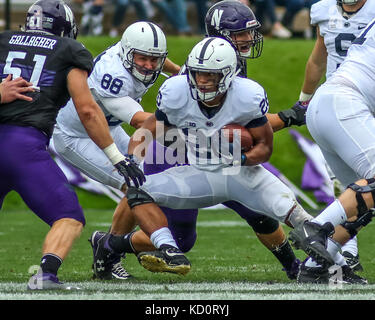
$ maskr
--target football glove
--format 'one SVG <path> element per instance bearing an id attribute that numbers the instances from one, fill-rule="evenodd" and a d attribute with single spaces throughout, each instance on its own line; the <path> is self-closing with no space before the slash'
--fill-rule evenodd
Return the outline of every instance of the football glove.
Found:
<path id="1" fill-rule="evenodd" d="M 144 174 L 133 159 L 133 155 L 124 155 L 125 159 L 115 164 L 114 165 L 117 170 L 118 170 L 119 174 L 123 176 L 128 187 L 132 186 L 131 185 L 131 181 L 129 180 L 132 180 L 136 188 L 137 188 L 143 184 L 146 180 Z"/>
<path id="2" fill-rule="evenodd" d="M 300 102 L 302 101 L 297 101 L 292 108 L 285 110 L 279 112 L 278 115 L 284 123 L 285 127 L 289 127 L 293 125 L 301 126 L 306 124 L 306 113 L 309 102 L 310 101 Z"/>

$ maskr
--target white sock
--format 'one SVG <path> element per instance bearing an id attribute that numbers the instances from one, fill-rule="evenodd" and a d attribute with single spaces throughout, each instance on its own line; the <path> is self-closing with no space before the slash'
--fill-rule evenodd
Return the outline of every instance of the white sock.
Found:
<path id="1" fill-rule="evenodd" d="M 166 244 L 170 245 L 176 248 L 178 248 L 178 247 L 171 233 L 169 228 L 165 227 L 162 227 L 151 234 L 150 239 L 153 244 L 156 248 L 160 248 L 161 245 Z"/>
<path id="2" fill-rule="evenodd" d="M 327 250 L 329 254 L 330 254 L 333 259 L 340 250 L 341 248 L 341 245 L 337 242 L 332 239 L 333 238 L 328 238 L 327 241 Z"/>
<path id="3" fill-rule="evenodd" d="M 357 256 L 358 254 L 358 250 L 357 237 L 354 237 L 345 243 L 342 248 L 342 252 L 348 252 L 352 254 L 353 256 Z"/>
<path id="4" fill-rule="evenodd" d="M 337 252 L 335 256 L 333 257 L 336 265 L 338 265 L 342 267 L 342 266 L 347 265 L 345 258 L 343 257 L 341 253 Z"/>
<path id="5" fill-rule="evenodd" d="M 335 226 L 336 226 L 343 223 L 347 220 L 347 217 L 344 209 L 341 204 L 338 200 L 336 200 L 332 203 L 323 211 L 318 216 L 310 221 L 315 222 L 321 225 L 325 224 L 326 222 L 330 222 Z"/>

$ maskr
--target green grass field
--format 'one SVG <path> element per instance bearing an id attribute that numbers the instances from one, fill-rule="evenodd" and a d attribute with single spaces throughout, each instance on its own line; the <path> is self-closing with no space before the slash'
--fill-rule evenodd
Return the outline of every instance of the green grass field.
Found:
<path id="1" fill-rule="evenodd" d="M 16 193 L 10 193 L 6 199 L 0 214 L 0 300 L 191 300 L 341 300 L 364 300 L 375 299 L 375 272 L 373 266 L 375 262 L 372 249 L 375 238 L 375 226 L 370 224 L 359 236 L 359 246 L 361 261 L 365 270 L 362 275 L 368 278 L 370 285 L 361 287 L 353 286 L 338 287 L 324 286 L 300 286 L 287 278 L 281 266 L 269 251 L 260 244 L 252 230 L 236 215 L 227 210 L 207 211 L 200 211 L 198 227 L 198 238 L 195 246 L 187 255 L 192 263 L 192 271 L 184 277 L 168 274 L 153 274 L 140 267 L 134 255 L 129 255 L 125 261 L 125 266 L 135 279 L 121 283 L 113 281 L 105 282 L 92 280 L 91 264 L 92 258 L 91 248 L 87 240 L 94 230 L 108 230 L 116 203 L 106 197 L 93 195 L 81 190 L 77 190 L 80 202 L 85 211 L 87 223 L 82 235 L 59 271 L 59 276 L 64 282 L 80 284 L 82 290 L 77 293 L 28 293 L 25 288 L 30 275 L 29 270 L 40 263 L 42 242 L 48 229 L 24 204 Z M 297 99 L 303 79 L 304 66 L 313 46 L 313 41 L 299 40 L 282 41 L 266 39 L 262 57 L 254 61 L 249 61 L 249 76 L 265 86 L 270 102 L 270 112 L 275 113 L 282 109 L 292 106 Z M 274 145 L 274 153 L 271 160 L 290 180 L 299 185 L 305 158 L 288 132 L 284 130 L 275 134 Z M 168 37 L 169 57 L 177 63 L 182 64 L 192 46 L 200 40 L 199 38 L 186 38 Z M 80 39 L 95 56 L 115 41 L 105 37 Z M 155 106 L 155 97 L 160 83 L 164 80 L 161 76 L 156 85 L 147 93 L 142 102 L 146 110 L 153 111 Z M 304 126 L 296 129 L 308 137 L 308 132 Z M 305 257 L 302 252 L 297 252 L 297 256 L 301 259 Z"/>
<path id="2" fill-rule="evenodd" d="M 134 255 L 128 255 L 123 263 L 135 279 L 120 283 L 113 281 L 105 282 L 92 280 L 91 264 L 92 260 L 92 250 L 87 240 L 94 230 L 107 230 L 111 221 L 112 211 L 87 209 L 86 214 L 87 224 L 80 238 L 59 271 L 60 278 L 69 283 L 77 284 L 83 289 L 77 293 L 27 293 L 26 288 L 30 269 L 39 264 L 41 248 L 41 244 L 48 227 L 28 211 L 3 211 L 0 217 L 0 240 L 3 245 L 0 251 L 2 257 L 0 267 L 0 299 L 82 299 L 171 300 L 240 300 L 265 299 L 269 300 L 340 299 L 375 299 L 375 273 L 373 266 L 375 261 L 371 249 L 375 239 L 375 226 L 370 224 L 364 232 L 359 235 L 361 261 L 365 270 L 361 274 L 369 279 L 370 284 L 366 286 L 351 286 L 337 287 L 313 285 L 305 286 L 298 285 L 287 278 L 281 266 L 269 251 L 260 244 L 251 228 L 236 215 L 226 210 L 204 210 L 200 212 L 197 230 L 198 236 L 196 244 L 187 255 L 192 264 L 192 271 L 184 277 L 171 274 L 154 274 L 143 269 L 138 263 Z M 297 255 L 300 259 L 304 258 L 304 254 L 298 250 Z M 286 233 L 291 229 L 285 227 Z"/>

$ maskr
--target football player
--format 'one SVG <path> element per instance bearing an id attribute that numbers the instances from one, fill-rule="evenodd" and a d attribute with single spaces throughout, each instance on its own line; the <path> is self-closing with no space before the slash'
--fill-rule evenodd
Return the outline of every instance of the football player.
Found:
<path id="1" fill-rule="evenodd" d="M 111 134 L 119 149 L 123 154 L 127 154 L 129 137 L 123 129 L 121 124 L 126 123 L 138 129 L 151 113 L 145 112 L 140 104 L 142 97 L 155 82 L 162 70 L 171 73 L 178 73 L 180 67 L 167 59 L 167 45 L 164 33 L 156 24 L 149 22 L 136 22 L 127 27 L 120 41 L 100 54 L 95 60 L 93 72 L 88 79 L 88 85 L 95 99 L 103 111 L 110 129 Z M 113 170 L 112 165 L 87 133 L 75 108 L 74 101 L 70 100 L 64 108 L 59 113 L 53 136 L 54 147 L 61 157 L 87 175 L 99 182 L 125 192 L 127 186 L 122 175 Z M 113 259 L 112 272 L 107 278 L 126 279 L 130 276 L 120 263 L 121 257 L 117 256 Z M 127 233 L 132 230 L 117 230 L 113 228 L 113 232 L 122 233 Z M 114 216 L 119 216 L 122 207 L 120 203 Z"/>
<path id="2" fill-rule="evenodd" d="M 238 71 L 240 76 L 247 77 L 247 60 L 257 58 L 261 55 L 263 48 L 263 37 L 258 30 L 261 26 L 251 9 L 246 5 L 240 2 L 233 0 L 224 0 L 213 5 L 208 11 L 205 19 L 206 31 L 206 36 L 211 36 L 220 37 L 230 42 L 236 50 L 238 65 Z M 306 108 L 299 104 L 295 104 L 292 108 L 282 111 L 277 114 L 268 113 L 267 117 L 270 121 L 274 131 L 294 125 L 300 126 L 305 124 L 305 116 Z"/>
<path id="3" fill-rule="evenodd" d="M 173 77 L 165 81 L 159 91 L 157 102 L 158 108 L 154 115 L 147 119 L 142 126 L 130 140 L 129 153 L 137 152 L 137 156 L 141 157 L 138 148 L 144 142 L 137 135 L 153 133 L 154 138 L 159 125 L 166 130 L 174 127 L 184 134 L 187 144 L 188 166 L 176 166 L 157 174 L 149 175 L 144 185 L 139 188 L 130 187 L 127 192 L 127 205 L 131 207 L 136 219 L 157 250 L 138 254 L 139 261 L 147 269 L 154 272 L 172 272 L 185 275 L 190 269 L 190 263 L 176 245 L 167 226 L 167 222 L 157 205 L 178 209 L 201 208 L 229 201 L 235 201 L 256 212 L 286 223 L 291 226 L 296 226 L 312 218 L 297 202 L 292 192 L 277 178 L 259 164 L 268 160 L 272 152 L 273 131 L 267 119 L 268 104 L 265 90 L 254 81 L 236 76 L 237 68 L 236 52 L 225 39 L 208 37 L 195 46 L 189 56 L 186 64 L 187 74 Z M 216 143 L 222 127 L 230 123 L 238 123 L 248 128 L 254 140 L 254 147 L 246 153 L 240 153 L 240 148 L 234 144 L 233 151 Z M 107 249 L 107 255 L 111 250 L 121 254 L 128 244 L 125 237 L 118 237 L 108 233 L 99 240 L 102 254 L 95 257 L 99 263 Z M 142 248 L 133 247 L 138 253 Z M 316 250 L 322 252 L 317 244 Z"/>
<path id="4" fill-rule="evenodd" d="M 103 26 L 104 10 L 105 0 L 73 0 L 73 1 L 82 5 L 83 14 L 81 18 L 80 27 L 80 33 L 83 35 L 92 35 L 96 36 L 101 35 L 103 30 Z"/>
<path id="5" fill-rule="evenodd" d="M 63 173 L 50 156 L 47 149 L 59 109 L 72 97 L 81 120 L 91 137 L 108 157 L 110 162 L 129 179 L 143 183 L 144 175 L 133 162 L 119 152 L 110 134 L 104 115 L 93 99 L 87 84 L 87 77 L 93 68 L 92 55 L 76 40 L 77 30 L 71 9 L 62 0 L 38 0 L 28 9 L 24 31 L 7 31 L 0 34 L 0 62 L 3 66 L 0 77 L 7 78 L 9 74 L 16 78 L 21 76 L 33 85 L 35 91 L 28 94 L 33 101 L 18 100 L 0 105 L 0 141 L 3 152 L 0 162 L 0 206 L 7 193 L 13 190 L 19 193 L 29 208 L 51 227 L 43 243 L 43 254 L 39 271 L 31 277 L 27 287 L 32 290 L 57 289 L 72 289 L 59 281 L 57 275 L 58 269 L 70 250 L 74 241 L 80 234 L 85 223 L 85 219 L 76 195 L 68 186 L 68 182 Z"/>
<path id="6" fill-rule="evenodd" d="M 231 43 L 237 54 L 237 73 L 246 76 L 246 59 L 259 57 L 263 47 L 263 37 L 258 31 L 260 25 L 250 8 L 237 1 L 221 1 L 210 8 L 207 14 L 206 21 L 207 34 L 224 38 Z M 275 256 L 279 260 L 290 279 L 295 279 L 298 271 L 299 261 L 295 256 L 278 221 L 255 212 L 234 201 L 229 201 L 222 204 L 236 211 L 254 230 L 259 239 Z M 167 217 L 169 227 L 180 249 L 184 252 L 189 251 L 194 245 L 196 238 L 196 229 L 197 211 L 186 214 L 188 210 L 175 210 L 162 207 L 163 211 Z M 296 104 L 292 109 L 280 112 L 280 114 L 265 114 L 275 131 L 292 124 L 301 125 L 305 123 L 305 109 Z M 155 165 L 158 157 L 164 159 L 166 150 L 155 141 L 147 154 L 143 167 L 145 174 L 154 174 L 165 170 L 175 164 L 161 163 Z M 135 253 L 134 247 L 150 250 L 154 247 L 141 230 L 126 238 L 128 242 L 125 252 Z M 98 242 L 106 233 L 95 232 L 92 237 L 92 242 L 96 242 L 95 247 L 100 247 Z M 120 234 L 116 229 L 119 224 L 115 218 L 112 228 L 112 234 Z M 105 277 L 108 269 L 96 272 L 98 277 Z M 115 215 L 121 215 L 118 210 Z M 351 281 L 348 274 L 348 281 Z"/>
<path id="7" fill-rule="evenodd" d="M 317 32 L 317 37 L 315 45 L 306 65 L 304 82 L 302 88 L 299 98 L 300 104 L 307 106 L 309 102 L 325 73 L 326 79 L 329 79 L 346 57 L 348 49 L 352 42 L 375 15 L 375 5 L 372 1 L 362 0 L 322 0 L 313 5 L 311 9 L 311 21 L 312 25 L 316 25 Z M 348 265 L 355 270 L 359 271 L 363 269 L 360 263 L 358 253 L 357 238 L 355 237 L 343 246 L 342 251 Z M 336 194 L 343 190 L 342 183 L 336 179 L 329 168 L 327 167 L 334 184 L 339 192 L 335 192 Z M 306 272 L 306 281 L 309 278 L 307 270 L 303 267 L 304 273 Z M 311 261 L 307 261 L 306 266 L 312 266 Z M 318 272 L 318 268 L 314 271 Z"/>
<path id="8" fill-rule="evenodd" d="M 246 58 L 255 58 L 260 56 L 263 44 L 263 38 L 257 30 L 260 26 L 250 8 L 236 1 L 224 1 L 215 5 L 209 10 L 206 20 L 208 33 L 212 32 L 213 28 L 211 22 L 217 10 L 222 11 L 219 31 L 215 31 L 216 35 L 229 35 L 229 30 L 233 31 L 232 36 L 234 40 L 230 40 L 238 55 L 238 71 L 246 75 Z M 230 202 L 224 202 L 224 205 L 236 211 L 241 217 L 245 219 L 254 230 L 259 239 L 275 256 L 281 263 L 290 279 L 295 279 L 298 269 L 299 261 L 295 256 L 282 228 L 276 220 L 270 218 L 250 210 L 238 203 Z M 175 210 L 163 207 L 162 209 L 167 217 L 169 227 L 180 249 L 184 252 L 189 251 L 194 245 L 196 238 L 196 230 L 197 210 L 188 212 L 187 210 Z M 151 161 L 146 161 L 143 166 L 145 174 L 153 174 L 165 170 L 175 164 L 164 163 L 155 165 L 159 153 L 163 159 L 166 151 L 161 145 L 154 142 L 150 153 Z M 134 252 L 133 248 L 134 246 L 151 249 L 153 248 L 152 243 L 141 231 L 129 237 L 129 241 L 128 252 Z M 121 229 L 116 221 L 121 215 L 121 211 L 117 209 L 111 232 L 114 234 L 121 234 Z M 92 245 L 96 248 L 98 240 L 106 234 L 97 232 L 92 235 Z M 284 127 L 284 124 L 277 115 L 271 115 L 278 120 L 272 122 L 275 131 L 279 127 Z M 96 276 L 100 278 L 110 278 L 103 269 L 103 272 L 96 272 Z M 238 16 L 238 20 L 233 23 L 232 15 Z M 302 110 L 302 118 L 304 124 L 304 110 Z M 119 270 L 116 263 L 116 268 L 112 270 Z M 225 37 L 227 41 L 231 37 Z M 134 241 L 134 245 L 130 244 Z"/>
<path id="9" fill-rule="evenodd" d="M 324 241 L 324 237 L 316 235 L 322 224 L 330 223 L 337 228 L 333 238 L 342 245 L 350 238 L 354 237 L 360 229 L 369 223 L 373 215 L 375 175 L 374 163 L 375 155 L 375 145 L 372 137 L 375 133 L 374 106 L 373 102 L 375 98 L 373 87 L 373 80 L 375 76 L 375 20 L 371 20 L 349 47 L 347 56 L 340 66 L 316 92 L 310 102 L 306 119 L 308 128 L 312 136 L 320 147 L 328 164 L 336 176 L 347 188 L 341 195 L 310 223 L 305 224 L 300 228 L 292 231 L 290 235 L 292 242 L 307 252 L 312 242 Z M 328 250 L 332 256 L 339 250 L 339 246 Z M 366 3 L 371 5 L 371 0 Z"/>

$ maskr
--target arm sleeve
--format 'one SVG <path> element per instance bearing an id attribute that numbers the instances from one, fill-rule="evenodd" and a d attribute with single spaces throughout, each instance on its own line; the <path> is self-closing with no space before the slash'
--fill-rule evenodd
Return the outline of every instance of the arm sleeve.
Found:
<path id="1" fill-rule="evenodd" d="M 168 126 L 172 126 L 172 125 L 169 121 L 166 114 L 162 111 L 159 109 L 158 108 L 155 112 L 155 116 L 157 121 L 164 122 L 164 125 Z"/>
<path id="2" fill-rule="evenodd" d="M 103 97 L 97 94 L 95 90 L 92 90 L 94 96 L 97 102 L 106 110 L 116 118 L 126 123 L 130 124 L 133 117 L 139 111 L 143 112 L 144 111 L 141 105 L 129 96 L 113 98 L 107 97 Z"/>
<path id="3" fill-rule="evenodd" d="M 268 122 L 268 120 L 266 116 L 262 116 L 264 117 L 257 118 L 249 122 L 245 127 L 248 128 L 254 128 L 262 126 Z"/>

